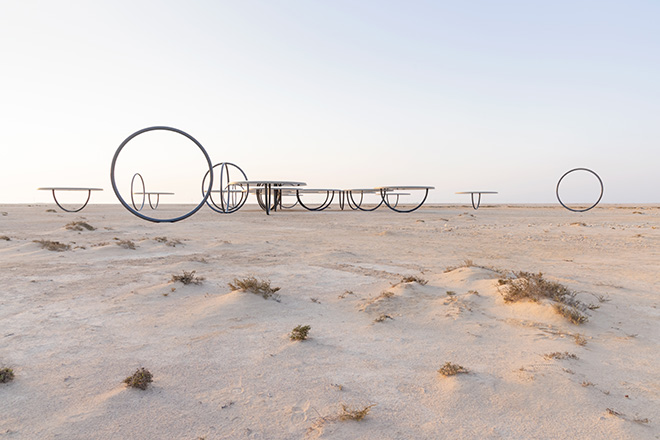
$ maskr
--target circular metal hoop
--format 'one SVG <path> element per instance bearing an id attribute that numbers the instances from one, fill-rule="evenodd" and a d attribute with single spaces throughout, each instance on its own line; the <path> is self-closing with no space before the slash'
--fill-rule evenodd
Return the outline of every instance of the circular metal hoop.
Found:
<path id="1" fill-rule="evenodd" d="M 61 205 L 57 199 L 55 194 L 56 190 L 54 189 L 53 188 L 52 193 L 54 200 L 58 207 L 60 207 L 63 211 L 67 212 L 72 213 L 78 212 L 85 208 L 89 201 L 91 196 L 91 190 L 88 190 L 88 196 L 86 200 L 83 205 L 79 208 L 74 210 L 70 210 L 65 208 Z"/>
<path id="2" fill-rule="evenodd" d="M 190 135 L 178 129 L 164 126 L 154 126 L 139 130 L 128 137 L 122 142 L 116 151 L 112 160 L 111 167 L 111 181 L 114 192 L 122 205 L 130 212 L 136 216 L 145 220 L 157 223 L 171 223 L 186 219 L 194 214 L 203 207 L 210 195 L 213 182 L 212 163 L 208 154 L 202 145 L 194 138 Z M 194 143 L 202 152 L 207 162 L 210 174 L 209 184 L 208 189 L 202 200 L 197 206 L 187 213 L 181 216 L 167 219 L 160 219 L 147 216 L 132 208 L 121 196 L 115 180 L 115 167 L 119 155 L 128 142 L 137 136 L 146 132 L 160 130 L 171 131 L 183 135 Z"/>
<path id="3" fill-rule="evenodd" d="M 213 196 L 210 194 L 206 203 L 213 211 L 220 213 L 232 213 L 237 211 L 246 203 L 248 195 L 248 188 L 245 188 L 241 185 L 228 185 L 232 180 L 236 180 L 231 177 L 229 171 L 230 166 L 236 169 L 242 176 L 244 180 L 248 180 L 247 176 L 240 167 L 232 163 L 223 162 L 213 165 L 212 170 L 220 166 L 220 177 L 219 181 L 220 187 L 219 191 L 220 195 L 220 206 L 213 201 Z M 202 194 L 204 195 L 205 182 L 210 173 L 207 171 L 202 181 Z M 241 194 L 238 200 L 236 196 L 237 192 Z M 234 187 L 241 187 L 240 191 Z"/>
<path id="4" fill-rule="evenodd" d="M 140 211 L 142 210 L 145 204 L 146 198 L 146 190 L 144 180 L 140 173 L 135 173 L 131 181 L 131 201 L 132 205 L 135 210 Z M 139 207 L 138 209 L 135 204 L 133 194 L 134 196 L 134 181 L 136 177 L 139 177 L 142 184 L 142 192 L 143 198 L 140 209 Z"/>
<path id="5" fill-rule="evenodd" d="M 562 175 L 557 184 L 556 189 L 556 195 L 559 202 L 563 207 L 570 211 L 575 212 L 585 212 L 590 210 L 598 204 L 602 198 L 604 190 L 604 186 L 602 181 L 600 177 L 593 171 L 589 169 L 585 168 L 577 168 L 570 170 L 563 175 Z M 559 188 L 562 180 L 569 174 L 576 171 L 586 171 L 594 175 L 598 180 L 601 188 L 599 197 L 595 203 L 589 207 L 584 209 L 575 209 L 571 208 L 564 204 L 559 195 Z"/>

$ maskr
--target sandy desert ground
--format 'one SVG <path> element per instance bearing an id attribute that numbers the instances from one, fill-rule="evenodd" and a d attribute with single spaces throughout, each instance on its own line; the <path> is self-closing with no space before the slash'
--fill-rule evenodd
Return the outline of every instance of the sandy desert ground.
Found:
<path id="1" fill-rule="evenodd" d="M 50 211 L 51 205 L 0 205 L 0 367 L 13 368 L 15 380 L 0 385 L 0 439 L 569 439 L 660 439 L 660 206 L 601 206 L 580 215 L 558 207 L 483 205 L 477 212 L 465 206 L 429 206 L 408 215 L 381 209 L 372 213 L 331 210 L 317 213 L 294 210 L 267 216 L 250 206 L 232 215 L 219 215 L 206 208 L 179 224 L 153 224 L 137 218 L 118 205 L 91 205 L 77 215 Z M 577 326 L 555 312 L 549 301 L 505 303 L 498 280 L 519 271 L 538 273 L 575 291 L 589 321 Z M 271 281 L 279 300 L 228 288 L 228 283 L 249 276 Z M 122 381 L 140 366 L 152 372 L 154 381 L 146 391 L 127 387 Z M 373 404 L 364 420 L 341 420 L 342 405 L 358 410 Z M 194 271 L 205 280 L 199 285 L 172 282 L 172 276 Z M 437 371 L 448 362 L 463 366 L 469 373 L 445 377 Z M 51 240 L 71 245 L 70 251 L 45 250 L 33 240 Z M 294 341 L 288 336 L 296 325 L 311 325 L 308 340 Z M 67 223 L 83 221 L 97 229 L 69 230 Z M 408 276 L 422 281 L 401 282 Z"/>

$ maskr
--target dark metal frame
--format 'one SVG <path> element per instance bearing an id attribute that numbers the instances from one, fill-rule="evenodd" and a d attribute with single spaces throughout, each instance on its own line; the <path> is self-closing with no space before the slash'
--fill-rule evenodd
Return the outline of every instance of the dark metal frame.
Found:
<path id="1" fill-rule="evenodd" d="M 563 207 L 570 211 L 575 212 L 585 212 L 590 210 L 598 204 L 602 198 L 604 191 L 604 186 L 602 181 L 598 174 L 591 170 L 587 168 L 574 168 L 574 169 L 567 171 L 559 180 L 556 187 L 556 195 L 559 202 Z M 559 195 L 559 188 L 560 184 L 564 177 L 571 173 L 577 171 L 586 171 L 594 175 L 598 179 L 601 189 L 598 199 L 594 204 L 587 208 L 583 209 L 576 209 L 570 208 L 564 204 Z"/>
<path id="2" fill-rule="evenodd" d="M 65 208 L 61 205 L 57 199 L 55 194 L 56 190 L 52 188 L 52 194 L 55 202 L 59 208 L 66 212 L 73 213 L 78 212 L 85 208 L 89 201 L 91 197 L 91 194 L 92 190 L 88 188 L 88 196 L 86 200 L 82 206 L 78 209 L 74 210 L 70 210 Z"/>
<path id="3" fill-rule="evenodd" d="M 358 190 L 360 193 L 360 201 L 358 204 L 353 197 L 353 190 L 346 190 L 347 196 L 347 200 L 349 205 L 352 209 L 357 210 L 368 212 L 374 211 L 380 207 L 384 203 L 384 199 L 382 195 L 382 190 L 381 193 L 381 200 L 375 207 L 371 208 L 362 208 L 362 204 L 364 201 L 364 190 Z"/>
<path id="4" fill-rule="evenodd" d="M 493 191 L 465 191 L 463 192 L 458 192 L 455 194 L 470 194 L 471 196 L 471 203 L 474 210 L 478 210 L 479 206 L 480 206 L 481 198 L 482 194 L 497 194 L 497 192 Z M 478 194 L 478 198 L 475 206 L 474 197 L 475 194 Z"/>
<path id="5" fill-rule="evenodd" d="M 247 200 L 249 187 L 241 190 L 241 191 L 236 191 L 230 188 L 228 184 L 231 180 L 232 181 L 229 175 L 229 166 L 235 167 L 238 170 L 245 180 L 248 180 L 247 176 L 240 167 L 232 163 L 222 162 L 217 164 L 213 165 L 212 170 L 213 170 L 220 165 L 220 177 L 219 181 L 220 185 L 220 206 L 217 205 L 213 199 L 212 195 L 209 196 L 206 203 L 213 211 L 224 214 L 236 212 L 243 207 Z M 204 196 L 204 183 L 209 175 L 208 170 L 202 181 L 202 193 Z M 241 199 L 237 202 L 235 196 L 236 192 L 241 192 Z M 225 186 L 225 179 L 228 183 Z M 226 194 L 226 201 L 225 198 L 225 192 Z"/>
<path id="6" fill-rule="evenodd" d="M 414 211 L 418 209 L 423 205 L 426 200 L 428 196 L 429 190 L 432 188 L 424 188 L 425 192 L 424 196 L 422 200 L 418 205 L 413 208 L 409 209 L 399 209 L 395 206 L 398 205 L 398 197 L 397 200 L 397 204 L 394 206 L 392 206 L 386 196 L 387 191 L 389 190 L 385 187 L 380 189 L 381 197 L 383 198 L 383 202 L 391 209 L 396 212 L 403 213 L 409 213 Z"/>
<path id="7" fill-rule="evenodd" d="M 213 166 L 210 157 L 204 148 L 195 138 L 183 131 L 175 128 L 163 126 L 154 126 L 139 130 L 132 134 L 123 141 L 118 148 L 115 153 L 112 160 L 110 174 L 113 190 L 122 205 L 130 212 L 136 216 L 145 220 L 157 223 L 174 223 L 185 219 L 191 216 L 204 206 L 210 194 L 213 182 L 213 174 L 212 170 Z M 210 175 L 208 190 L 202 200 L 197 206 L 187 213 L 181 216 L 167 219 L 159 219 L 144 215 L 131 207 L 122 197 L 117 186 L 115 179 L 115 166 L 120 153 L 127 144 L 138 135 L 154 130 L 161 130 L 170 131 L 182 135 L 192 141 L 202 152 L 208 164 Z"/>
<path id="8" fill-rule="evenodd" d="M 140 173 L 135 173 L 131 181 L 131 202 L 135 210 L 140 211 L 144 208 L 145 203 L 146 199 L 146 189 L 145 185 L 144 180 Z M 140 179 L 142 184 L 142 191 L 143 199 L 140 208 L 137 208 L 134 201 L 134 181 L 137 176 L 138 178 L 138 175 Z"/>
<path id="9" fill-rule="evenodd" d="M 326 191 L 326 198 L 319 206 L 313 207 L 308 206 L 303 203 L 300 197 L 300 192 L 305 192 L 305 190 L 296 189 L 296 194 L 297 202 L 305 209 L 311 211 L 320 211 L 324 210 L 329 207 L 332 202 L 334 198 L 335 190 L 330 190 Z"/>

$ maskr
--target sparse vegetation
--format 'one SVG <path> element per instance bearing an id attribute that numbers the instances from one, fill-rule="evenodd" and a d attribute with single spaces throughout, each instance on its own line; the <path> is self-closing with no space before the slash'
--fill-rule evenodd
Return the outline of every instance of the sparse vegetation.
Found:
<path id="1" fill-rule="evenodd" d="M 136 245 L 133 241 L 126 239 L 127 240 L 122 240 L 118 238 L 115 237 L 114 240 L 116 240 L 116 245 L 126 249 L 134 250 L 136 249 Z"/>
<path id="2" fill-rule="evenodd" d="M 423 279 L 420 277 L 414 275 L 411 275 L 403 277 L 400 283 L 410 283 L 415 282 L 421 285 L 426 285 L 428 282 L 428 280 Z"/>
<path id="3" fill-rule="evenodd" d="M 460 374 L 466 374 L 470 371 L 460 365 L 451 363 L 452 362 L 446 362 L 437 372 L 446 377 L 450 376 L 454 376 Z"/>
<path id="4" fill-rule="evenodd" d="M 193 270 L 189 272 L 183 271 L 183 275 L 172 275 L 171 282 L 180 282 L 185 285 L 193 284 L 196 285 L 200 285 L 206 279 L 203 277 L 199 277 L 195 275 L 196 271 Z"/>
<path id="5" fill-rule="evenodd" d="M 576 344 L 580 346 L 584 346 L 588 343 L 587 342 L 586 338 L 579 334 L 575 334 L 573 337 Z"/>
<path id="6" fill-rule="evenodd" d="M 168 246 L 172 247 L 176 247 L 176 245 L 179 245 L 184 244 L 178 239 L 168 239 L 168 238 L 164 236 L 162 237 L 155 237 L 154 240 L 160 243 L 162 243 Z"/>
<path id="7" fill-rule="evenodd" d="M 54 209 L 48 209 L 44 212 L 54 213 L 58 212 Z"/>
<path id="8" fill-rule="evenodd" d="M 544 358 L 548 360 L 555 359 L 559 360 L 570 359 L 576 360 L 578 358 L 575 354 L 567 352 L 554 352 L 543 355 Z"/>
<path id="9" fill-rule="evenodd" d="M 313 297 L 309 299 L 314 303 L 319 304 L 321 304 L 320 300 L 317 298 L 313 298 Z"/>
<path id="10" fill-rule="evenodd" d="M 456 292 L 454 291 L 448 290 L 450 291 L 446 291 L 446 295 L 449 296 L 455 296 L 456 294 Z"/>
<path id="11" fill-rule="evenodd" d="M 10 237 L 6 236 L 7 235 L 2 235 L 1 237 L 0 235 L 0 240 L 9 241 L 11 241 Z"/>
<path id="12" fill-rule="evenodd" d="M 357 421 L 361 421 L 367 416 L 370 411 L 372 407 L 376 406 L 376 404 L 372 404 L 364 407 L 360 409 L 351 407 L 345 404 L 342 404 L 342 410 L 337 419 L 341 421 L 353 420 Z"/>
<path id="13" fill-rule="evenodd" d="M 281 289 L 277 287 L 272 288 L 269 280 L 259 280 L 252 276 L 250 276 L 242 279 L 234 278 L 233 282 L 228 283 L 228 286 L 233 290 L 241 290 L 260 295 L 265 299 L 272 298 L 276 300 L 280 297 L 275 293 Z"/>
<path id="14" fill-rule="evenodd" d="M 346 290 L 346 291 L 338 296 L 338 298 L 343 299 L 347 297 L 345 296 L 351 295 L 355 295 L 354 292 L 350 291 L 351 290 Z"/>
<path id="15" fill-rule="evenodd" d="M 383 322 L 388 319 L 394 320 L 392 319 L 395 319 L 391 316 L 387 314 L 381 314 L 380 316 L 375 319 L 374 320 L 375 323 L 378 323 Z"/>
<path id="16" fill-rule="evenodd" d="M 146 390 L 149 384 L 149 383 L 153 382 L 153 377 L 151 373 L 145 368 L 141 367 L 132 375 L 126 378 L 123 382 L 129 387 L 138 388 L 142 390 Z"/>
<path id="17" fill-rule="evenodd" d="M 95 230 L 96 228 L 87 223 L 83 221 L 73 221 L 64 226 L 67 230 L 80 231 L 86 230 L 91 231 Z"/>
<path id="18" fill-rule="evenodd" d="M 571 291 L 565 286 L 559 283 L 546 280 L 540 272 L 537 274 L 525 272 L 514 273 L 515 278 L 502 278 L 498 280 L 499 288 L 505 302 L 514 302 L 525 300 L 536 302 L 543 300 L 549 300 L 555 302 L 554 307 L 555 311 L 568 319 L 575 324 L 581 324 L 588 321 L 588 317 L 582 311 L 587 307 L 576 299 L 576 293 Z"/>
<path id="19" fill-rule="evenodd" d="M 6 368 L 6 367 L 0 369 L 0 383 L 6 383 L 12 381 L 14 378 L 14 373 L 12 369 L 10 368 Z"/>
<path id="20" fill-rule="evenodd" d="M 466 293 L 473 295 L 480 296 L 479 292 L 476 290 L 470 290 Z"/>
<path id="21" fill-rule="evenodd" d="M 307 325 L 301 326 L 303 325 L 297 325 L 292 331 L 290 335 L 290 339 L 296 341 L 302 341 L 307 339 L 309 330 L 311 329 L 311 326 Z"/>
<path id="22" fill-rule="evenodd" d="M 464 259 L 463 262 L 458 265 L 454 266 L 450 266 L 446 268 L 444 272 L 447 273 L 463 267 L 473 267 L 474 265 L 473 261 L 470 259 Z"/>
<path id="23" fill-rule="evenodd" d="M 51 251 L 61 252 L 70 250 L 72 246 L 56 241 L 40 239 L 41 240 L 33 240 L 33 242 L 40 244 L 42 248 Z"/>
<path id="24" fill-rule="evenodd" d="M 571 322 L 576 325 L 582 324 L 588 321 L 588 317 L 579 311 L 576 307 L 570 306 L 563 304 L 554 304 L 553 307 L 557 313 L 565 317 Z"/>

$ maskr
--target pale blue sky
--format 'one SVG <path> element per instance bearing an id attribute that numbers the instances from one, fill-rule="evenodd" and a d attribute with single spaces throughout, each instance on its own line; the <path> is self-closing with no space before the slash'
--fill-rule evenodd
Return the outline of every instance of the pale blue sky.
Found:
<path id="1" fill-rule="evenodd" d="M 38 186 L 97 186 L 106 190 L 93 196 L 92 202 L 116 202 L 109 180 L 110 161 L 118 145 L 133 132 L 152 125 L 169 125 L 188 132 L 205 146 L 213 161 L 238 163 L 251 179 L 288 179 L 305 181 L 312 187 L 370 187 L 384 185 L 434 185 L 429 201 L 457 203 L 467 201 L 453 192 L 476 189 L 500 191 L 488 202 L 553 203 L 555 183 L 564 172 L 575 167 L 590 167 L 604 179 L 606 203 L 660 203 L 660 123 L 660 3 L 655 1 L 267 1 L 59 1 L 5 0 L 0 3 L 0 52 L 2 63 L 0 87 L 0 144 L 3 152 L 0 173 L 0 203 L 51 202 L 49 193 L 35 191 Z M 191 151 L 189 169 L 184 158 L 176 163 L 192 173 L 177 173 L 163 190 L 177 191 L 177 201 L 195 203 L 201 180 L 198 155 Z M 150 157 L 134 164 L 142 171 L 167 169 L 169 157 Z M 575 198 L 595 199 L 590 184 L 582 195 L 575 184 Z"/>

